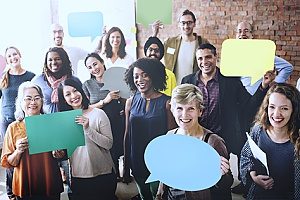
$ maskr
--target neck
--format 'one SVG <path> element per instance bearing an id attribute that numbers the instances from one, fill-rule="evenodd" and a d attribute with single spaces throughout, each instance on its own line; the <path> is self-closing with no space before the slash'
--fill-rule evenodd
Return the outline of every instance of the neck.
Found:
<path id="1" fill-rule="evenodd" d="M 103 81 L 103 77 L 101 76 L 99 77 L 95 77 L 96 81 L 100 83 L 104 82 Z"/>
<path id="2" fill-rule="evenodd" d="M 13 75 L 19 75 L 23 73 L 24 73 L 24 69 L 19 65 L 11 68 L 10 67 L 9 73 Z"/>
<path id="3" fill-rule="evenodd" d="M 142 92 L 141 95 L 143 98 L 148 99 L 152 99 L 156 97 L 159 93 L 160 92 L 157 92 L 152 89 L 146 92 Z"/>
<path id="4" fill-rule="evenodd" d="M 113 47 L 112 50 L 113 54 L 116 55 L 117 55 L 118 51 L 119 51 L 119 47 Z"/>
<path id="5" fill-rule="evenodd" d="M 286 125 L 285 127 L 279 128 L 270 127 L 268 130 L 269 135 L 272 139 L 273 141 L 278 142 L 285 142 L 290 139 L 289 138 L 288 129 Z"/>
<path id="6" fill-rule="evenodd" d="M 184 134 L 185 135 L 187 135 L 200 138 L 201 140 L 204 134 L 204 130 L 202 126 L 198 124 L 195 125 L 195 126 L 188 128 L 190 129 L 185 129 L 179 128 L 180 132 Z"/>
<path id="7" fill-rule="evenodd" d="M 203 82 L 203 84 L 204 82 L 206 86 L 206 83 L 214 77 L 216 73 L 216 69 L 210 74 L 208 74 L 200 73 L 200 78 Z"/>
<path id="8" fill-rule="evenodd" d="M 182 40 L 187 42 L 191 42 L 195 40 L 195 36 L 192 34 L 188 35 L 182 34 Z"/>

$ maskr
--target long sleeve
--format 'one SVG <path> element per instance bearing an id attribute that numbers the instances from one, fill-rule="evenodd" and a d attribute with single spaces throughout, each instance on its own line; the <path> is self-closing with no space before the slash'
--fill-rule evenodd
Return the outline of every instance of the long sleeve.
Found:
<path id="1" fill-rule="evenodd" d="M 293 68 L 292 64 L 291 64 L 287 61 L 282 58 L 275 56 L 275 61 L 274 59 L 275 67 L 275 68 L 278 73 L 276 77 L 275 78 L 275 82 L 279 83 L 283 83 L 287 81 L 289 77 L 292 73 L 293 72 Z"/>

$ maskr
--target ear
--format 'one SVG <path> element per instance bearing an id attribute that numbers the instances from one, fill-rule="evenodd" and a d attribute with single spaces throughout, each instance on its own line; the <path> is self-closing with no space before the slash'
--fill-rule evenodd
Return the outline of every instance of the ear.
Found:
<path id="1" fill-rule="evenodd" d="M 203 112 L 203 109 L 199 109 L 198 112 L 198 117 L 201 117 Z"/>

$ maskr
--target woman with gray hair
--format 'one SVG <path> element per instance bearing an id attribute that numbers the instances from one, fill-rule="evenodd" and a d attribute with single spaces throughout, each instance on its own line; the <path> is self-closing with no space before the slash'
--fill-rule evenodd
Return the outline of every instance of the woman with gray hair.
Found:
<path id="1" fill-rule="evenodd" d="M 230 188 L 233 182 L 233 177 L 231 173 L 228 158 L 229 160 L 229 155 L 226 148 L 224 140 L 216 134 L 213 133 L 209 130 L 203 127 L 199 124 L 198 119 L 201 115 L 204 109 L 203 104 L 203 96 L 201 92 L 198 87 L 191 84 L 183 84 L 174 88 L 172 92 L 171 101 L 171 111 L 174 117 L 176 122 L 179 127 L 170 131 L 166 134 L 180 134 L 195 137 L 209 144 L 217 151 L 221 158 L 221 164 L 220 162 L 222 176 L 219 182 L 214 186 L 208 189 L 193 192 L 189 191 L 183 191 L 160 184 L 159 190 L 157 195 L 157 199 L 166 199 L 170 200 L 172 199 L 195 200 L 206 199 L 204 200 L 213 199 L 231 199 L 231 195 Z"/>
<path id="2" fill-rule="evenodd" d="M 26 117 L 43 114 L 42 108 L 43 106 L 43 95 L 40 87 L 28 81 L 21 84 L 18 90 L 18 95 L 16 101 L 16 110 L 15 114 L 20 121 L 17 120 L 11 123 L 8 127 L 5 135 L 3 149 L 1 157 L 1 165 L 7 168 L 14 167 L 13 183 L 12 184 L 13 192 L 18 200 L 36 199 L 55 200 L 60 199 L 60 193 L 63 192 L 63 185 L 58 164 L 55 158 L 61 158 L 65 155 L 64 151 L 57 150 L 59 151 L 48 152 L 30 155 L 28 150 L 29 146 L 26 131 L 25 123 L 23 119 Z M 25 117 L 21 117 L 22 114 Z"/>

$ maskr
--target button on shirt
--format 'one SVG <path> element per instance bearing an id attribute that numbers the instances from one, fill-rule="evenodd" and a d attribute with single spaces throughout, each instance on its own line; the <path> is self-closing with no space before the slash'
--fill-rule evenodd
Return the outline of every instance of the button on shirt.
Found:
<path id="1" fill-rule="evenodd" d="M 199 74 L 197 84 L 197 85 L 200 89 L 202 91 L 203 97 L 203 101 L 204 109 L 202 115 L 199 120 L 200 124 L 204 127 L 210 130 L 215 133 L 219 133 L 221 129 L 220 118 L 221 117 L 219 111 L 220 110 L 219 105 L 219 83 L 217 75 L 217 72 L 216 74 L 212 79 L 208 81 L 206 86 L 201 80 L 200 77 L 200 72 Z"/>

